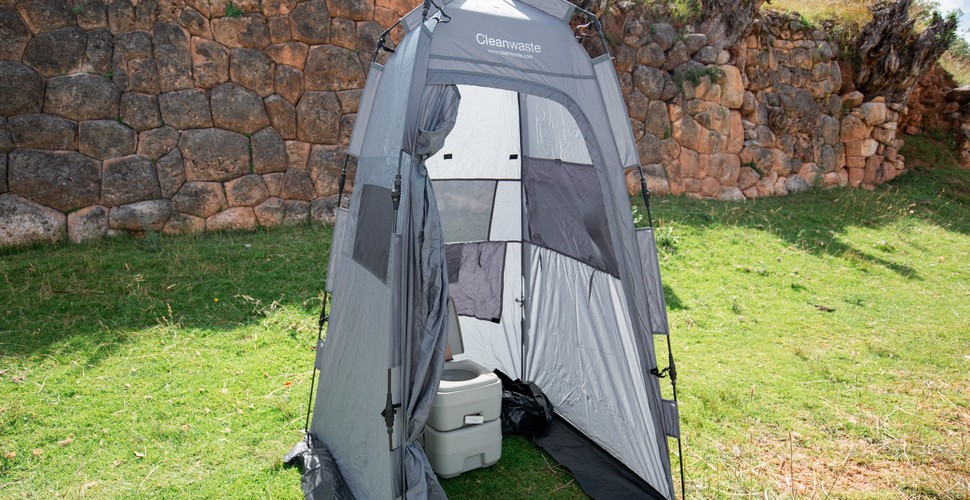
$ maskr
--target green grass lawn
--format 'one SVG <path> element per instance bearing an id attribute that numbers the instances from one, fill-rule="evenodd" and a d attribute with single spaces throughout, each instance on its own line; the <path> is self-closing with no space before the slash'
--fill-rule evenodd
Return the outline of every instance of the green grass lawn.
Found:
<path id="1" fill-rule="evenodd" d="M 661 258 L 678 369 L 689 497 L 796 496 L 968 498 L 970 484 L 970 172 L 944 169 L 911 174 L 875 191 L 828 190 L 753 202 L 724 203 L 672 198 L 656 200 L 653 212 L 660 226 Z M 244 234 L 222 234 L 191 238 L 123 238 L 76 246 L 46 246 L 0 251 L 0 497 L 300 497 L 298 471 L 281 468 L 280 458 L 301 436 L 330 236 L 329 228 L 300 227 Z M 450 496 L 468 498 L 583 497 L 568 473 L 522 439 L 507 439 L 500 464 L 443 483 Z M 908 155 L 928 158 L 940 149 L 934 142 L 913 138 Z"/>

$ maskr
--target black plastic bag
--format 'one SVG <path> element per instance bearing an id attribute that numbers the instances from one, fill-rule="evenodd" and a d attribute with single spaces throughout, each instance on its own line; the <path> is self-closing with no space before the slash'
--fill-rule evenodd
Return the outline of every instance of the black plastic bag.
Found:
<path id="1" fill-rule="evenodd" d="M 534 382 L 524 382 L 520 380 L 513 380 L 499 370 L 493 371 L 502 381 L 503 389 L 501 413 L 500 417 L 503 434 L 517 434 L 530 437 L 544 434 L 554 415 L 554 410 L 553 406 L 546 396 Z"/>

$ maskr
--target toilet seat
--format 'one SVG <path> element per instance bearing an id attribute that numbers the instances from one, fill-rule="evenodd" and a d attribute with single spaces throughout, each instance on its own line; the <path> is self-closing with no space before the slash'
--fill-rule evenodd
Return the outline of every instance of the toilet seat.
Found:
<path id="1" fill-rule="evenodd" d="M 438 393 L 448 393 L 478 388 L 493 384 L 499 380 L 497 376 L 483 367 L 469 360 L 462 360 L 458 361 L 452 361 L 444 363 L 442 378 L 439 384 Z"/>

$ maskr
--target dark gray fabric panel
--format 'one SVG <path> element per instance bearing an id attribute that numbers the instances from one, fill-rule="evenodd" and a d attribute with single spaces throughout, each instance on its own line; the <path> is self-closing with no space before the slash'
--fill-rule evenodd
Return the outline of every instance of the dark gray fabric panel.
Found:
<path id="1" fill-rule="evenodd" d="M 444 236 L 446 243 L 450 243 L 474 241 L 485 241 L 489 239 L 489 231 L 497 181 L 483 180 L 439 180 L 432 183 L 434 188 Z"/>
<path id="2" fill-rule="evenodd" d="M 405 135 L 404 150 L 410 153 L 415 157 L 425 159 L 433 155 L 443 147 L 445 139 L 455 126 L 461 97 L 456 85 L 429 85 L 424 88 L 421 105 L 418 115 L 409 120 Z"/>
<path id="3" fill-rule="evenodd" d="M 662 418 L 663 426 L 667 436 L 679 439 L 680 437 L 679 412 L 677 401 L 663 399 L 662 404 Z"/>
<path id="4" fill-rule="evenodd" d="M 393 207 L 391 195 L 391 190 L 380 186 L 364 185 L 362 189 L 359 216 L 353 251 L 353 259 L 386 283 L 393 219 Z"/>
<path id="5" fill-rule="evenodd" d="M 445 346 L 447 341 L 448 289 L 446 256 L 440 221 L 434 193 L 426 168 L 421 161 L 410 171 L 407 225 L 405 231 L 406 256 L 404 262 L 409 283 L 404 284 L 403 303 L 410 318 L 407 322 L 405 360 L 406 373 L 403 403 L 405 408 L 405 422 L 404 465 L 407 489 L 405 498 L 446 498 L 434 473 L 419 440 L 424 431 L 443 371 Z"/>
<path id="6" fill-rule="evenodd" d="M 651 333 L 661 335 L 669 335 L 669 329 L 665 301 L 660 273 L 656 244 L 652 228 L 636 229 L 636 237 L 639 248 L 642 272 L 647 285 L 648 311 Z"/>
<path id="7" fill-rule="evenodd" d="M 283 459 L 283 465 L 297 467 L 302 474 L 301 481 L 301 488 L 307 500 L 354 500 L 354 496 L 350 491 L 329 449 L 321 442 L 308 433 L 306 439 L 300 441 Z"/>
<path id="8" fill-rule="evenodd" d="M 506 251 L 506 242 L 449 243 L 446 248 L 448 267 L 449 295 L 454 302 L 459 315 L 468 316 L 487 321 L 498 323 L 502 315 L 504 266 Z"/>
<path id="9" fill-rule="evenodd" d="M 522 162 L 523 178 L 528 212 L 529 242 L 554 250 L 617 277 L 619 273 L 601 191 L 596 170 L 591 166 L 537 158 L 524 157 Z"/>

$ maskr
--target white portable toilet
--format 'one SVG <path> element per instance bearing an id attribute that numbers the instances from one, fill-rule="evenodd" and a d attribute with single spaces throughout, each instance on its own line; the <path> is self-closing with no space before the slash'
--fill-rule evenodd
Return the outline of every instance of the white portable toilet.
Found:
<path id="1" fill-rule="evenodd" d="M 424 435 L 425 451 L 434 471 L 439 477 L 450 478 L 471 470 L 493 465 L 500 459 L 502 435 L 499 417 L 501 408 L 502 385 L 497 375 L 470 360 L 446 361 Z M 453 354 L 461 354 L 463 350 L 460 328 L 454 303 L 449 299 L 449 328 L 448 345 Z"/>

